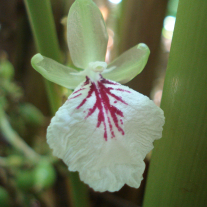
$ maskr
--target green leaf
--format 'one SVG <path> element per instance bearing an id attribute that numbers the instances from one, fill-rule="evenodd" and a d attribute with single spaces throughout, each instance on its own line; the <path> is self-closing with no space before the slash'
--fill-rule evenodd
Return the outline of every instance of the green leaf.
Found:
<path id="1" fill-rule="evenodd" d="M 85 69 L 90 62 L 100 61 L 104 61 L 105 59 L 106 47 L 107 49 L 108 36 L 104 21 L 101 12 L 92 0 L 76 0 L 70 9 L 68 17 L 67 33 L 68 43 L 69 48 L 71 57 L 74 65 L 80 68 Z"/>
<path id="2" fill-rule="evenodd" d="M 143 43 L 140 43 L 132 48 L 125 52 L 111 63 L 111 64 L 108 65 L 108 69 L 106 69 L 103 73 L 103 77 L 123 84 L 128 82 L 132 79 L 137 75 L 142 72 L 148 60 L 150 53 L 148 46 Z"/>

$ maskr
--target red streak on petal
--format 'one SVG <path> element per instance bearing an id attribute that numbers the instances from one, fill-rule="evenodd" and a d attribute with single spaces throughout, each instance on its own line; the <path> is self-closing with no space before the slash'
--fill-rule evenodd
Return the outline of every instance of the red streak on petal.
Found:
<path id="1" fill-rule="evenodd" d="M 78 90 L 73 92 L 73 94 L 75 94 L 83 90 L 85 90 L 85 88 L 81 88 Z"/>
<path id="2" fill-rule="evenodd" d="M 72 99 L 76 98 L 82 95 L 82 93 L 81 93 L 77 95 L 68 99 L 68 101 Z"/>
<path id="3" fill-rule="evenodd" d="M 91 88 L 88 93 L 87 97 L 84 99 L 83 100 L 79 106 L 76 108 L 78 109 L 82 106 L 84 105 L 88 98 L 90 98 L 92 94 L 92 93 L 95 91 Z"/>
<path id="4" fill-rule="evenodd" d="M 119 84 L 106 79 L 104 79 L 101 75 L 102 79 L 101 82 L 104 84 L 116 85 L 120 85 Z"/>
<path id="5" fill-rule="evenodd" d="M 117 88 L 119 89 L 115 89 L 115 90 L 124 92 L 131 93 L 131 92 L 127 90 L 121 89 Z"/>
<path id="6" fill-rule="evenodd" d="M 85 88 L 82 88 L 78 89 L 78 90 L 73 92 L 71 95 L 73 95 L 81 91 L 87 89 Z M 79 96 L 83 94 L 81 93 L 68 99 L 68 101 L 75 98 L 79 97 Z M 83 83 L 85 84 L 86 82 Z M 85 85 L 84 85 L 84 86 L 85 86 Z"/>
<path id="7" fill-rule="evenodd" d="M 86 81 L 84 82 L 84 86 L 89 84 L 90 83 L 90 79 L 86 76 Z"/>
<path id="8" fill-rule="evenodd" d="M 120 119 L 121 124 L 123 125 L 123 121 L 124 120 Z"/>
<path id="9" fill-rule="evenodd" d="M 103 78 L 101 78 L 99 82 L 98 80 L 96 83 L 91 81 L 87 76 L 86 79 L 87 77 L 85 84 L 84 82 L 84 86 L 88 84 L 90 84 L 90 88 L 88 92 L 88 94 L 76 108 L 76 109 L 80 109 L 94 93 L 96 100 L 93 106 L 88 111 L 88 113 L 85 118 L 86 119 L 94 113 L 97 108 L 98 110 L 97 123 L 96 127 L 99 128 L 102 122 L 104 126 L 104 138 L 106 142 L 108 138 L 107 129 L 107 121 L 110 131 L 110 137 L 114 139 L 115 135 L 113 128 L 112 121 L 119 132 L 123 135 L 124 135 L 124 131 L 120 124 L 123 125 L 123 121 L 121 118 L 119 124 L 119 116 L 123 118 L 124 117 L 123 112 L 116 107 L 110 103 L 110 98 L 108 97 L 113 97 L 116 101 L 114 102 L 121 102 L 122 104 L 129 105 L 121 98 L 110 91 L 115 89 L 112 87 L 107 87 L 106 84 L 114 85 L 118 85 L 120 84 L 116 83 L 110 81 Z M 121 89 L 118 91 L 129 92 Z"/>
<path id="10" fill-rule="evenodd" d="M 114 89 L 112 87 L 106 88 L 108 87 L 104 87 L 103 90 L 103 92 L 105 92 L 114 98 L 118 101 L 119 101 L 127 105 L 129 105 L 124 101 L 123 101 L 121 97 L 119 97 L 109 91 Z"/>

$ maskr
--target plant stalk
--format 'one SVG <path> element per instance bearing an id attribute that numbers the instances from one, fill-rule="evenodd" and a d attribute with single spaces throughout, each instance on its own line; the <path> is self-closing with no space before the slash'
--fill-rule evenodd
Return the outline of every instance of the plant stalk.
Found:
<path id="1" fill-rule="evenodd" d="M 207 98 L 206 94 L 207 84 L 207 71 L 206 67 L 207 63 L 207 26 L 206 21 L 207 1 L 185 0 L 180 0 L 178 7 L 177 17 L 170 55 L 163 92 L 161 107 L 164 111 L 166 119 L 162 139 L 156 142 L 150 165 L 144 202 L 144 207 L 193 207 L 197 206 L 202 207 L 207 206 L 207 181 L 206 177 L 207 173 L 207 155 L 206 151 L 207 147 Z"/>
<path id="2" fill-rule="evenodd" d="M 54 21 L 52 13 L 51 5 L 49 0 L 24 0 L 25 3 L 28 15 L 32 29 L 34 37 L 38 52 L 39 52 L 44 56 L 46 56 L 55 60 L 59 62 L 61 62 L 61 54 L 58 43 L 57 34 L 56 34 Z M 53 115 L 57 111 L 61 104 L 61 87 L 45 79 L 44 79 L 51 109 Z"/>

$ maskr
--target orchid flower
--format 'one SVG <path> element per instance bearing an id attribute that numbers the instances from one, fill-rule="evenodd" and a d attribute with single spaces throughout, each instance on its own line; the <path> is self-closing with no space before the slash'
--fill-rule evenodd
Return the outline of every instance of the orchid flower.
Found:
<path id="1" fill-rule="evenodd" d="M 103 18 L 98 8 L 92 0 L 76 0 L 71 7 L 69 12 L 67 24 L 67 37 L 70 54 L 74 65 L 82 70 L 78 72 L 74 69 L 60 64 L 49 58 L 45 57 L 40 54 L 36 54 L 32 59 L 32 66 L 47 79 L 67 88 L 75 90 L 65 103 L 61 106 L 52 119 L 47 131 L 47 141 L 49 145 L 53 150 L 53 154 L 62 159 L 67 164 L 70 171 L 78 171 L 81 180 L 97 191 L 117 191 L 125 184 L 138 189 L 143 178 L 142 174 L 145 168 L 144 159 L 147 153 L 153 149 L 153 141 L 157 139 L 161 138 L 164 121 L 163 111 L 158 107 L 147 97 L 121 84 L 129 81 L 142 71 L 147 62 L 150 52 L 148 47 L 142 43 L 135 46 L 123 54 L 108 65 L 104 62 L 108 38 L 107 32 Z"/>

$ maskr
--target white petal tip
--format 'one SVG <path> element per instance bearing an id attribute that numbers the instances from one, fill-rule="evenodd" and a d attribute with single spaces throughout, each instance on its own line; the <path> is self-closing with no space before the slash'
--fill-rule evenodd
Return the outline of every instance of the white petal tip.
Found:
<path id="1" fill-rule="evenodd" d="M 39 53 L 35 55 L 34 55 L 31 60 L 32 64 L 36 64 L 43 60 L 44 59 L 42 55 Z"/>
<path id="2" fill-rule="evenodd" d="M 140 43 L 139 45 L 138 43 L 137 49 L 144 50 L 149 50 L 148 46 L 146 44 L 142 43 Z"/>

